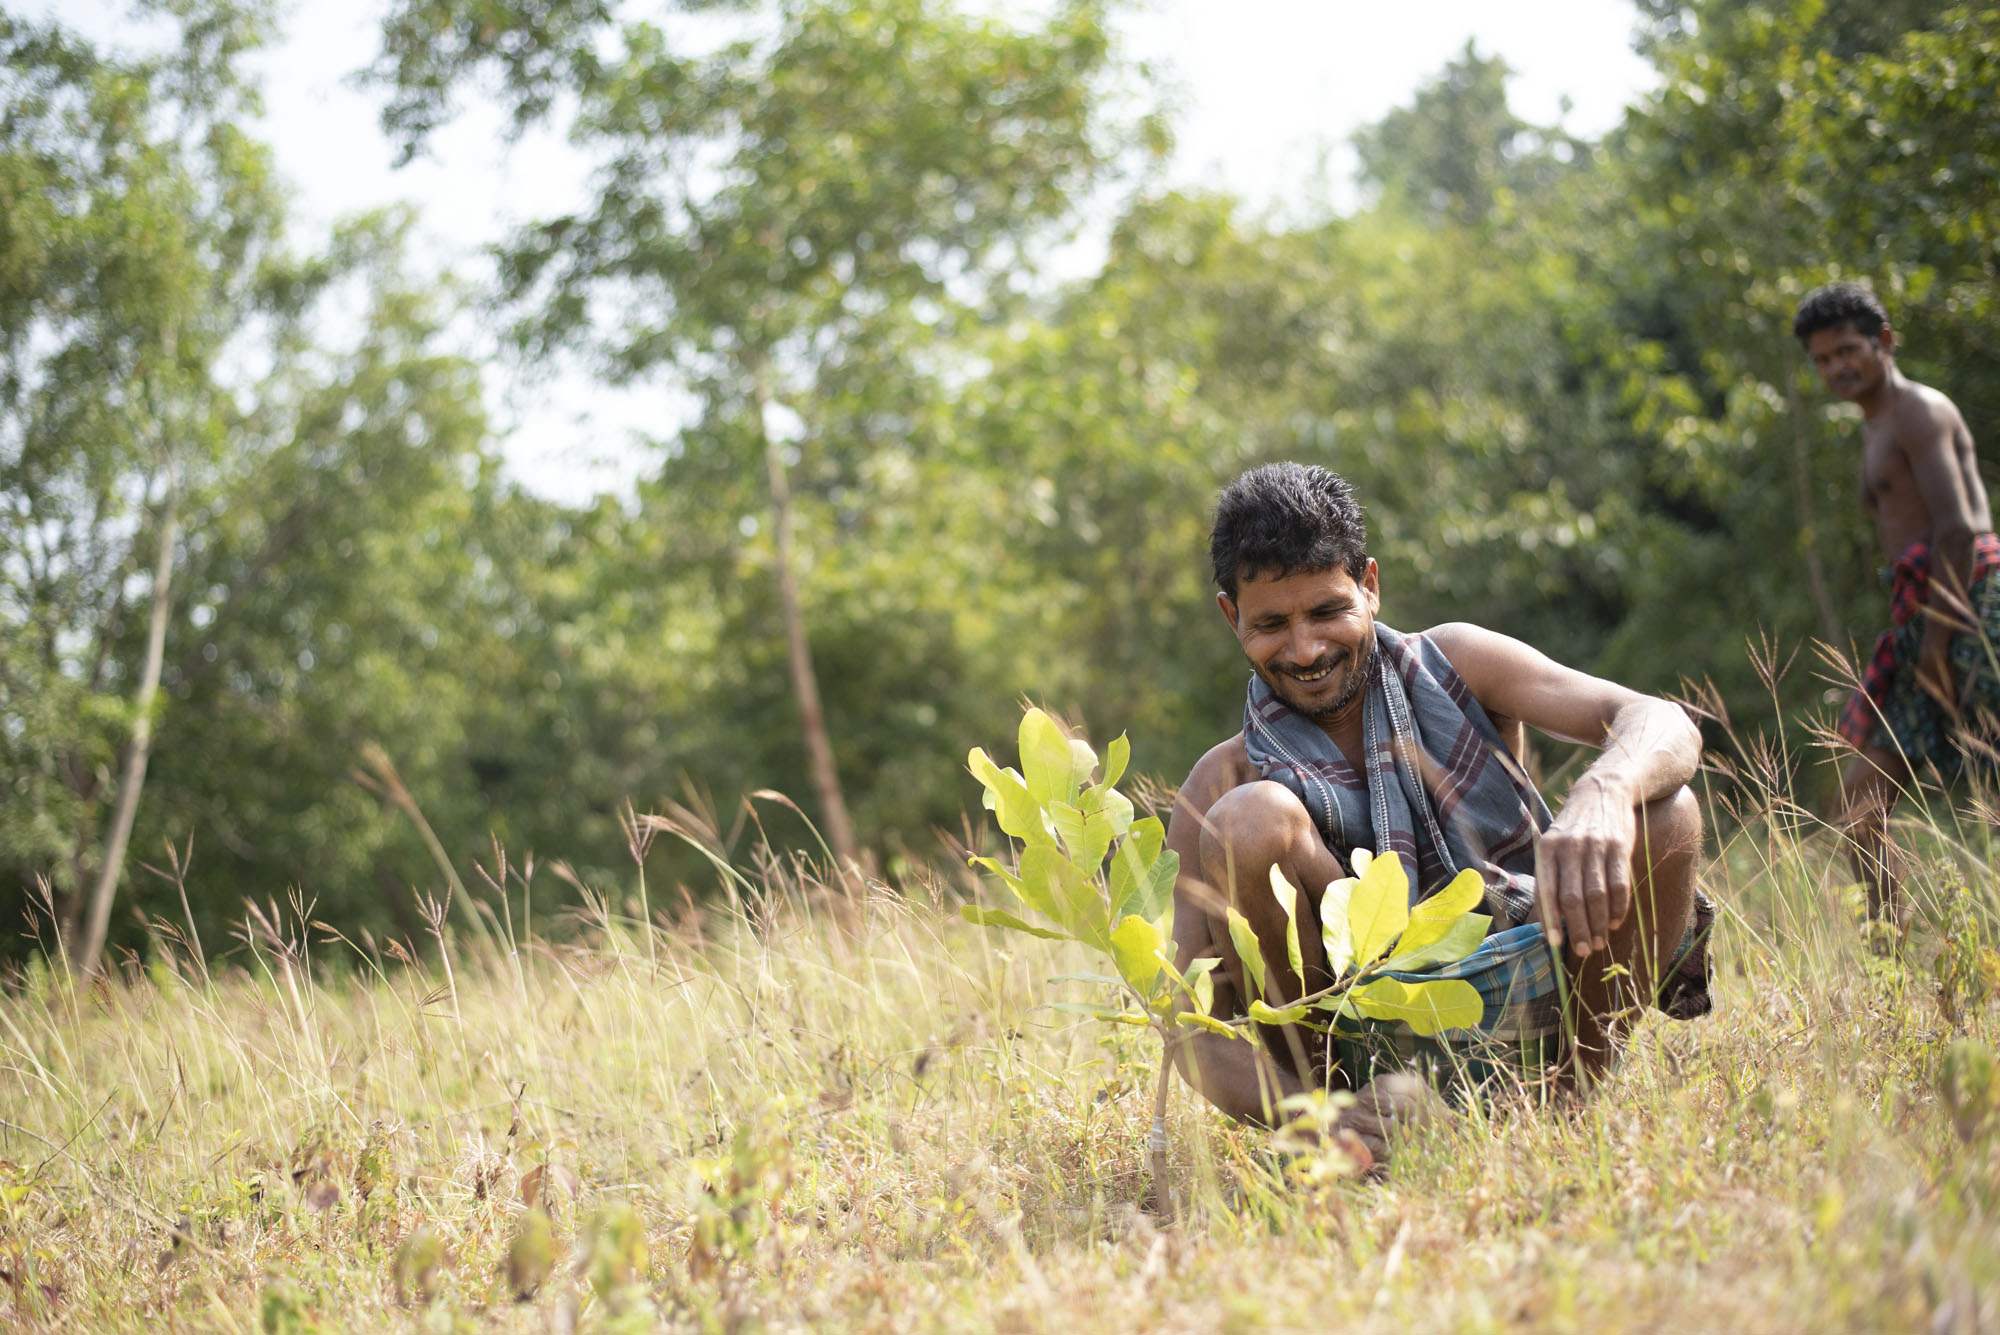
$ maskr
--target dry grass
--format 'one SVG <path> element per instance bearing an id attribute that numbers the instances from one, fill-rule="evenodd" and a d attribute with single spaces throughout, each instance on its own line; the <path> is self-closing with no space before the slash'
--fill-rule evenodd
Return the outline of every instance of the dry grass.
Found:
<path id="1" fill-rule="evenodd" d="M 1961 1141 L 1937 1095 L 1941 1053 L 1961 1032 L 1992 1043 L 1991 884 L 1983 849 L 1937 836 L 1921 883 L 1940 922 L 1900 963 L 1864 951 L 1831 843 L 1762 819 L 1722 850 L 1707 880 L 1724 904 L 1717 1015 L 1687 1026 L 1649 1019 L 1618 1076 L 1578 1108 L 1479 1110 L 1404 1147 L 1387 1184 L 1318 1183 L 1177 1089 L 1173 1151 L 1190 1198 L 1182 1225 L 1162 1233 L 1140 1212 L 1153 1038 L 1070 1021 L 1037 1005 L 1085 989 L 1046 981 L 1086 963 L 1051 943 L 994 938 L 958 923 L 925 896 L 875 896 L 844 931 L 813 907 L 813 888 L 771 865 L 736 905 L 645 934 L 630 917 L 601 912 L 576 944 L 454 941 L 446 970 L 387 965 L 278 911 L 210 982 L 193 956 L 161 946 L 145 975 L 84 989 L 37 968 L 0 1005 L 0 1321 L 24 1328 L 651 1329 L 654 1325 L 1095 1330 L 1406 1325 L 1414 1328 L 1967 1329 L 2000 1319 L 2000 1140 L 1989 1122 Z M 530 1213 L 527 1195 L 550 1216 L 549 1255 L 523 1241 L 522 1282 L 551 1271 L 528 1301 L 514 1300 L 507 1258 Z"/>

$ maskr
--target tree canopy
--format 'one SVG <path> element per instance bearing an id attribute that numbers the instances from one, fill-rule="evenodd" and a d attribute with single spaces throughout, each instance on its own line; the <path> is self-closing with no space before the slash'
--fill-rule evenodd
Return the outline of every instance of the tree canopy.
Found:
<path id="1" fill-rule="evenodd" d="M 1601 141 L 1526 121 L 1509 105 L 1505 65 L 1470 47 L 1355 141 L 1366 202 L 1342 214 L 1281 222 L 1225 195 L 1159 184 L 1170 127 L 1100 4 L 1059 4 L 1028 25 L 941 0 L 786 0 L 782 3 L 398 0 L 369 76 L 396 142 L 417 155 L 469 97 L 498 98 L 517 124 L 558 123 L 598 170 L 583 208 L 535 218 L 502 246 L 492 288 L 472 291 L 414 270 L 402 214 L 302 235 L 259 140 L 244 58 L 272 29 L 260 6 L 184 0 L 162 7 L 180 40 L 149 58 L 97 49 L 59 26 L 0 19 L 0 679 L 0 914 L 41 900 L 71 924 L 103 869 L 121 790 L 137 794 L 110 936 L 132 947 L 161 919 L 223 944 L 243 898 L 299 892 L 342 931 L 413 934 L 412 891 L 444 879 L 414 807 L 460 878 L 499 841 L 547 870 L 508 889 L 535 914 L 627 877 L 620 805 L 712 810 L 716 844 L 741 835 L 745 795 L 778 789 L 849 852 L 891 867 L 934 858 L 977 796 L 958 768 L 969 740 L 1010 732 L 1022 696 L 1134 743 L 1134 768 L 1170 782 L 1239 723 L 1243 666 L 1206 582 L 1207 511 L 1219 486 L 1250 463 L 1301 457 L 1348 474 L 1366 504 L 1392 625 L 1472 618 L 1647 690 L 1693 692 L 1741 738 L 1784 729 L 1796 745 L 1830 696 L 1803 645 L 1866 639 L 1884 616 L 1856 488 L 1855 422 L 1823 398 L 1788 330 L 1798 297 L 1833 276 L 1872 281 L 1904 337 L 1904 369 L 1954 396 L 1978 435 L 2000 414 L 1994 255 L 2000 220 L 2000 18 L 1981 6 L 1643 0 L 1636 36 L 1660 83 Z M 505 481 L 477 367 L 446 336 L 463 311 L 508 327 L 512 376 L 559 356 L 695 407 L 653 441 L 653 464 L 630 500 L 559 506 Z M 1109 208 L 1101 263 L 1065 282 L 1041 272 L 1051 248 Z M 655 883 L 709 893 L 707 862 L 660 842 L 650 854 Z M 780 847 L 818 848 L 798 817 L 769 806 L 758 815 Z M 186 911 L 163 856 L 194 841 Z"/>

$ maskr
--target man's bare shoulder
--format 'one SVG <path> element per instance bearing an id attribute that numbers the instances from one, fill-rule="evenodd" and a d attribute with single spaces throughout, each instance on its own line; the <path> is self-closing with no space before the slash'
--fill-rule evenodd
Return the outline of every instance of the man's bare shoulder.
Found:
<path id="1" fill-rule="evenodd" d="M 1905 449 L 1932 447 L 1943 441 L 1950 441 L 1966 428 L 1961 414 L 1953 401 L 1941 391 L 1916 381 L 1906 381 L 1903 393 L 1897 396 L 1890 415 L 1896 444 Z"/>
<path id="2" fill-rule="evenodd" d="M 1225 793 L 1261 777 L 1248 757 L 1243 733 L 1239 732 L 1209 749 L 1196 763 L 1181 786 L 1179 804 L 1203 813 Z"/>
<path id="3" fill-rule="evenodd" d="M 1186 786 L 1214 787 L 1218 794 L 1260 777 L 1248 756 L 1244 734 L 1240 731 L 1212 747 L 1200 758 L 1189 774 Z"/>
<path id="4" fill-rule="evenodd" d="M 1494 631 L 1470 622 L 1457 621 L 1437 624 L 1420 633 L 1441 651 L 1452 667 L 1469 686 L 1482 676 L 1485 665 L 1511 641 Z"/>

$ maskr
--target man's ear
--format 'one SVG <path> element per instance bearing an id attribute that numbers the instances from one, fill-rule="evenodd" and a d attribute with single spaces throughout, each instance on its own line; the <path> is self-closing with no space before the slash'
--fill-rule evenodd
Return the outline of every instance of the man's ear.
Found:
<path id="1" fill-rule="evenodd" d="M 1369 557 L 1359 586 L 1367 593 L 1370 616 L 1379 614 L 1380 597 L 1379 578 L 1379 567 L 1374 558 Z"/>
<path id="2" fill-rule="evenodd" d="M 1226 592 L 1218 591 L 1217 602 L 1223 616 L 1233 632 L 1237 632 L 1239 628 L 1239 613 L 1237 605 Z"/>
<path id="3" fill-rule="evenodd" d="M 1897 347 L 1898 339 L 1893 327 L 1886 322 L 1877 335 L 1876 341 L 1882 354 L 1886 356 L 1893 356 Z"/>

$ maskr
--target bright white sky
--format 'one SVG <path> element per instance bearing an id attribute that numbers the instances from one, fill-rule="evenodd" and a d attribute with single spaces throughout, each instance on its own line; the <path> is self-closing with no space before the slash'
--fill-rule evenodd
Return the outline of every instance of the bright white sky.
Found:
<path id="1" fill-rule="evenodd" d="M 1537 123 L 1562 120 L 1573 133 L 1592 137 L 1616 125 L 1624 107 L 1653 85 L 1651 69 L 1630 49 L 1635 15 L 1629 0 L 1426 0 L 1400 5 L 1353 0 L 1154 0 L 1124 23 L 1130 55 L 1153 63 L 1176 94 L 1178 149 L 1168 175 L 1173 182 L 1230 189 L 1258 207 L 1285 213 L 1327 201 L 1308 198 L 1328 152 L 1336 205 L 1351 199 L 1346 138 L 1397 105 L 1473 40 L 1482 53 L 1500 55 L 1517 73 L 1510 90 L 1516 112 Z M 426 259 L 470 276 L 484 274 L 479 251 L 521 221 L 559 209 L 580 197 L 587 170 L 558 136 L 543 134 L 509 145 L 495 109 L 474 106 L 435 141 L 427 158 L 397 172 L 377 124 L 378 101 L 349 78 L 373 58 L 384 0 L 293 0 L 283 43 L 262 59 L 268 113 L 262 132 L 296 191 L 302 241 L 340 215 L 403 200 L 418 206 Z M 652 460 L 634 432 L 669 433 L 674 412 L 663 390 L 610 391 L 575 373 L 516 386 L 497 359 L 490 384 L 512 475 L 542 495 L 578 502 L 604 490 L 626 491 Z M 55 14 L 98 39 L 115 39 L 124 27 L 124 0 L 14 0 L 38 17 Z"/>

